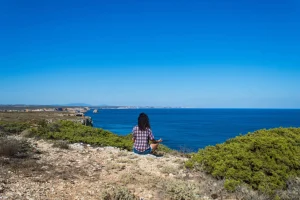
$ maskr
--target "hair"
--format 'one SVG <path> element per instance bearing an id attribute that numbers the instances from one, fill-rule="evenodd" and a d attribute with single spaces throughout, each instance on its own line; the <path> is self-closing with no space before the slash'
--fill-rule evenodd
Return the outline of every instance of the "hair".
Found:
<path id="1" fill-rule="evenodd" d="M 151 128 L 148 116 L 144 113 L 140 113 L 139 117 L 138 118 L 138 125 L 139 129 L 144 131 L 145 130 L 148 128 L 150 129 Z"/>

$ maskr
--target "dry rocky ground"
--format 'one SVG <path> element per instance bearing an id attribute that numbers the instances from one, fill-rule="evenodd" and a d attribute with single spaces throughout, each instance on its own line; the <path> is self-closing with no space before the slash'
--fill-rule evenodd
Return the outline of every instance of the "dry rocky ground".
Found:
<path id="1" fill-rule="evenodd" d="M 81 199 L 102 199 L 106 200 L 115 199 L 120 199 L 129 200 L 134 194 L 138 199 L 148 200 L 152 199 L 156 200 L 165 199 L 183 200 L 194 199 L 235 199 L 223 190 L 222 182 L 217 182 L 206 175 L 199 172 L 195 173 L 184 168 L 184 163 L 186 158 L 178 156 L 168 155 L 157 157 L 150 155 L 142 156 L 126 151 L 111 147 L 92 147 L 87 145 L 77 144 L 73 144 L 69 145 L 69 149 L 64 149 L 53 147 L 53 143 L 49 141 L 29 139 L 30 143 L 35 147 L 37 153 L 28 158 L 0 158 L 0 200 L 9 199 L 15 200 L 20 199 L 39 199 L 43 200 L 52 199 L 68 199 L 72 200 Z"/>

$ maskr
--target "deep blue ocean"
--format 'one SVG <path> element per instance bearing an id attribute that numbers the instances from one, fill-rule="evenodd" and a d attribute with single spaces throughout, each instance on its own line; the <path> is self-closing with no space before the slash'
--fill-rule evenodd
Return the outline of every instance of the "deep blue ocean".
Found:
<path id="1" fill-rule="evenodd" d="M 92 113 L 92 110 L 86 113 L 86 115 L 92 117 L 94 123 L 94 127 L 102 128 L 120 135 L 125 135 L 131 133 L 132 129 L 137 123 L 138 115 L 142 112 L 148 114 L 153 133 L 156 139 L 162 138 L 164 144 L 171 148 L 179 150 L 183 148 L 187 149 L 191 151 L 195 151 L 208 145 L 213 145 L 224 142 L 228 139 L 233 137 L 260 129 L 265 129 L 280 127 L 300 127 L 300 109 L 100 109 L 98 114 Z"/>

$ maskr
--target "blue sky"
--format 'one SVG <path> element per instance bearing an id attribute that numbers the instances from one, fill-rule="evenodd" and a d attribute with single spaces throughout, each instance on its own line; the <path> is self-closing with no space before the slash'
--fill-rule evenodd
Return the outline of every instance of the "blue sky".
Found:
<path id="1" fill-rule="evenodd" d="M 216 0 L 198 1 L 161 0 L 109 1 L 31 1 L 0 0 L 0 89 L 1 93 L 0 104 L 62 104 L 78 102 L 93 104 L 126 105 L 182 106 L 212 108 L 300 108 L 300 2 L 296 0 L 277 1 L 262 0 L 240 1 L 236 0 L 226 1 Z"/>

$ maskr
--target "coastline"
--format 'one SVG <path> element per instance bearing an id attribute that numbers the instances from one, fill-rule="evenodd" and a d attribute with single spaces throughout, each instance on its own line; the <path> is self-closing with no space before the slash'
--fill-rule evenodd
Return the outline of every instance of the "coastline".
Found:
<path id="1" fill-rule="evenodd" d="M 299 170 L 294 164 L 299 161 L 299 146 L 295 145 L 299 138 L 300 128 L 280 128 L 268 130 L 259 130 L 244 136 L 238 136 L 215 146 L 208 146 L 197 153 L 188 154 L 171 150 L 166 147 L 160 148 L 159 151 L 163 152 L 162 157 L 156 157 L 151 155 L 141 156 L 133 154 L 131 136 L 120 136 L 105 130 L 82 125 L 71 121 L 59 120 L 52 122 L 46 121 L 10 122 L 0 121 L 0 162 L 1 166 L 0 175 L 0 191 L 6 199 L 17 199 L 22 197 L 29 198 L 33 196 L 43 199 L 45 194 L 49 197 L 64 199 L 88 197 L 92 199 L 99 199 L 99 195 L 106 198 L 116 195 L 130 196 L 130 200 L 138 198 L 149 199 L 182 199 L 186 200 L 211 199 L 272 199 L 282 197 L 282 200 L 298 197 L 300 183 Z M 62 191 L 68 191 L 67 196 Z M 288 160 L 285 154 L 290 155 Z M 272 159 L 276 155 L 276 160 Z"/>

